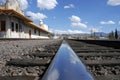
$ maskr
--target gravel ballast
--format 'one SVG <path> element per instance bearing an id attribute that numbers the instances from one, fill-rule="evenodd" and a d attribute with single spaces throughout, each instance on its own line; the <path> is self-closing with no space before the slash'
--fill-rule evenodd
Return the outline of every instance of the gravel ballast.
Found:
<path id="1" fill-rule="evenodd" d="M 62 40 L 7 40 L 3 41 L 5 40 L 0 40 L 0 76 L 39 76 L 41 77 L 44 73 L 49 65 L 51 61 L 55 55 L 55 54 L 59 48 L 60 44 L 61 44 Z M 44 56 L 47 54 L 52 54 L 49 56 Z M 44 59 L 46 63 L 44 65 Z M 41 61 L 42 62 L 37 62 L 37 61 Z M 38 52 L 38 56 L 37 54 Z M 41 57 L 40 55 L 41 53 Z M 22 62 L 23 60 L 23 64 Z"/>

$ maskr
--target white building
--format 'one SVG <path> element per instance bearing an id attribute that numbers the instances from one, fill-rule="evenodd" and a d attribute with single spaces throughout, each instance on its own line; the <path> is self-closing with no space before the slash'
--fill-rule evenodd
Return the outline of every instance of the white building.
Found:
<path id="1" fill-rule="evenodd" d="M 0 5 L 0 38 L 50 38 L 47 36 L 51 33 L 48 30 L 48 26 L 44 24 L 43 23 L 41 19 L 40 21 L 40 25 L 38 26 L 34 24 L 32 20 L 25 16 L 23 12 L 20 8 L 17 0 L 12 0 L 15 2 L 11 3 L 8 1 L 10 0 L 6 0 L 6 3 L 4 5 Z"/>

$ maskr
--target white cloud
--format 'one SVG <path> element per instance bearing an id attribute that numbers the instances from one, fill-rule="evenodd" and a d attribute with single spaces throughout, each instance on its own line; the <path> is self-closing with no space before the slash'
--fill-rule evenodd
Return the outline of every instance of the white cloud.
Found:
<path id="1" fill-rule="evenodd" d="M 75 34 L 86 33 L 80 30 L 70 30 L 70 28 L 67 32 L 71 34 Z"/>
<path id="2" fill-rule="evenodd" d="M 87 27 L 87 25 L 83 23 L 80 22 L 76 23 L 72 22 L 74 23 L 71 23 L 71 26 L 76 27 L 88 28 Z"/>
<path id="3" fill-rule="evenodd" d="M 28 1 L 26 0 L 19 0 L 20 8 L 23 10 L 28 8 Z"/>
<path id="4" fill-rule="evenodd" d="M 73 8 L 74 8 L 74 5 L 73 4 L 69 4 L 69 5 L 64 6 L 64 9 Z"/>
<path id="5" fill-rule="evenodd" d="M 26 0 L 18 0 L 18 4 L 19 4 L 21 9 L 24 10 L 28 8 L 28 1 Z M 7 1 L 5 0 L 0 0 L 0 3 L 5 3 Z M 13 4 L 14 4 L 14 0 L 10 0 L 10 3 Z"/>
<path id="6" fill-rule="evenodd" d="M 78 16 L 72 15 L 70 18 L 70 19 L 72 22 L 76 22 L 76 23 L 81 21 L 81 20 Z"/>
<path id="7" fill-rule="evenodd" d="M 110 20 L 108 21 L 102 21 L 99 23 L 104 25 L 105 24 L 115 24 L 115 22 Z"/>
<path id="8" fill-rule="evenodd" d="M 116 6 L 120 5 L 120 0 L 108 0 L 107 4 L 112 6 Z"/>
<path id="9" fill-rule="evenodd" d="M 74 27 L 88 28 L 87 27 L 87 25 L 81 22 L 81 21 L 80 17 L 73 15 L 70 17 L 71 22 L 71 26 Z"/>
<path id="10" fill-rule="evenodd" d="M 120 26 L 120 21 L 118 23 Z"/>
<path id="11" fill-rule="evenodd" d="M 100 32 L 100 29 L 96 28 L 91 28 L 89 29 L 91 33 L 91 31 L 94 32 Z"/>
<path id="12" fill-rule="evenodd" d="M 64 34 L 68 33 L 68 32 L 64 30 L 60 30 L 50 29 L 50 32 L 57 34 Z"/>
<path id="13" fill-rule="evenodd" d="M 41 13 L 35 13 L 30 11 L 29 10 L 26 14 L 32 18 L 32 19 L 36 20 L 40 20 L 41 19 L 42 20 L 46 18 L 47 18 L 47 16 Z"/>
<path id="14" fill-rule="evenodd" d="M 48 76 L 47 80 L 58 80 L 60 74 L 59 73 L 57 69 L 54 69 Z"/>
<path id="15" fill-rule="evenodd" d="M 57 4 L 58 4 L 56 0 L 37 0 L 37 6 L 41 9 L 46 9 L 50 10 L 55 8 Z"/>
<path id="16" fill-rule="evenodd" d="M 80 30 L 70 30 L 72 29 L 64 30 L 60 30 L 50 29 L 50 32 L 57 34 L 75 34 L 86 33 Z"/>

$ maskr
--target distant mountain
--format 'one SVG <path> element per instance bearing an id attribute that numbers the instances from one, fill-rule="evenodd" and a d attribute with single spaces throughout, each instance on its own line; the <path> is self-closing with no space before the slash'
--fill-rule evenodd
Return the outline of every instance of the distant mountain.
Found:
<path id="1" fill-rule="evenodd" d="M 103 37 L 106 37 L 107 38 L 109 34 L 110 33 L 100 32 L 96 32 L 91 34 L 89 33 L 85 33 L 73 34 L 57 34 L 57 36 L 66 37 L 67 37 L 71 38 L 69 37 L 74 38 L 79 38 L 77 37 L 86 38 L 88 37 L 89 38 L 91 36 L 95 36 L 93 35 L 98 36 L 101 38 L 102 38 L 106 39 Z M 118 35 L 120 36 L 120 31 L 118 31 Z"/>
<path id="2" fill-rule="evenodd" d="M 77 34 L 69 34 L 72 36 L 85 36 L 83 37 L 87 36 L 90 36 L 92 34 L 83 33 L 79 34 L 81 33 Z"/>
<path id="3" fill-rule="evenodd" d="M 71 35 L 78 36 L 90 36 L 95 34 L 95 36 L 108 36 L 108 33 L 100 32 L 96 32 L 91 34 L 85 33 L 77 34 L 73 34 Z"/>
<path id="4" fill-rule="evenodd" d="M 108 33 L 100 32 L 95 32 L 95 35 L 98 36 L 108 36 Z"/>

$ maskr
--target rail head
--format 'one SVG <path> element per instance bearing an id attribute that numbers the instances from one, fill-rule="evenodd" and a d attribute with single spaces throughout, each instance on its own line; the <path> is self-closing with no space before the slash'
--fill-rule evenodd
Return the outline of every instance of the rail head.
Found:
<path id="1" fill-rule="evenodd" d="M 94 80 L 90 73 L 88 71 L 85 67 L 84 65 L 77 56 L 74 52 L 66 42 L 63 42 L 55 56 L 53 61 L 46 72 L 42 79 L 43 80 Z"/>

